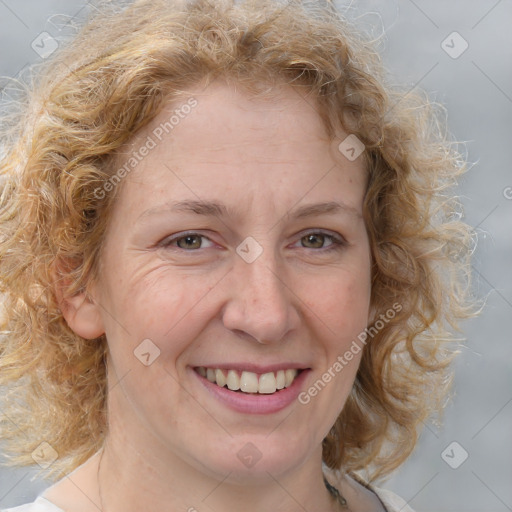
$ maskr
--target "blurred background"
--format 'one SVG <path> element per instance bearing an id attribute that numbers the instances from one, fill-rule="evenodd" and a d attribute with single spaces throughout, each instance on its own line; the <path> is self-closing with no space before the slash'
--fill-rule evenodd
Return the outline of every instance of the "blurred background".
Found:
<path id="1" fill-rule="evenodd" d="M 442 428 L 426 425 L 414 454 L 388 481 L 379 484 L 401 495 L 416 512 L 512 512 L 512 347 L 509 320 L 512 315 L 512 82 L 512 0 L 428 0 L 336 1 L 337 6 L 366 31 L 377 37 L 383 36 L 380 46 L 383 59 L 394 82 L 407 85 L 410 90 L 419 87 L 447 108 L 449 130 L 457 140 L 465 143 L 470 169 L 461 182 L 458 191 L 465 206 L 465 220 L 478 230 L 478 243 L 474 261 L 475 291 L 480 297 L 487 297 L 487 304 L 481 317 L 465 322 L 463 335 L 467 340 L 457 361 L 453 398 L 446 410 Z M 4 100 L 9 94 L 8 78 L 17 78 L 29 66 L 48 58 L 67 29 L 64 23 L 78 23 L 93 5 L 83 0 L 0 0 L 0 91 Z M 49 483 L 35 478 L 36 468 L 11 469 L 0 467 L 0 509 L 32 501 Z"/>

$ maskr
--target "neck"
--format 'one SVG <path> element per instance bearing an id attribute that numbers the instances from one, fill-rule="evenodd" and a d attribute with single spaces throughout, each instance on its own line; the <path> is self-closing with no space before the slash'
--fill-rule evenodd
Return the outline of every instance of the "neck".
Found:
<path id="1" fill-rule="evenodd" d="M 98 488 L 102 512 L 158 510 L 165 512 L 185 511 L 196 512 L 207 509 L 220 511 L 233 510 L 243 510 L 247 512 L 265 512 L 272 510 L 283 512 L 297 512 L 307 510 L 316 510 L 332 511 L 339 510 L 339 506 L 329 493 L 324 484 L 321 465 L 313 471 L 305 467 L 286 475 L 275 477 L 271 475 L 255 484 L 237 481 L 231 474 L 217 480 L 177 460 L 166 462 L 145 456 L 129 445 L 116 443 L 108 439 L 101 454 L 98 469 Z"/>

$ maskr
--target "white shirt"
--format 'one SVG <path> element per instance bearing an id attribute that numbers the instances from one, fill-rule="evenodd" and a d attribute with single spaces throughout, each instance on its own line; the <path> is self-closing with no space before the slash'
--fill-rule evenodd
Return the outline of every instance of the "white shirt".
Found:
<path id="1" fill-rule="evenodd" d="M 385 506 L 387 511 L 388 512 L 414 512 L 406 503 L 404 500 L 392 492 L 387 490 L 372 487 L 371 489 L 375 492 Z M 54 504 L 40 495 L 34 502 L 12 508 L 0 510 L 0 512 L 65 512 Z"/>

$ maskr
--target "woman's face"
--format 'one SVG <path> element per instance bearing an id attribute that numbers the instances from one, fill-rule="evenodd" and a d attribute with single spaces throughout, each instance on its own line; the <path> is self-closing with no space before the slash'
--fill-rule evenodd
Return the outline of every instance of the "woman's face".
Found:
<path id="1" fill-rule="evenodd" d="M 322 441 L 339 415 L 353 384 L 361 355 L 359 351 L 340 368 L 337 364 L 368 323 L 370 295 L 370 249 L 362 215 L 365 175 L 361 158 L 350 161 L 339 152 L 338 145 L 348 134 L 341 133 L 337 141 L 329 141 L 312 99 L 285 87 L 273 100 L 251 100 L 249 95 L 216 83 L 203 91 L 192 91 L 190 101 L 166 109 L 130 143 L 120 167 L 125 164 L 124 183 L 109 224 L 102 257 L 101 277 L 93 288 L 98 328 L 106 333 L 111 357 L 109 364 L 109 402 L 111 432 L 145 455 L 217 476 L 235 472 L 239 478 L 283 474 L 310 461 L 320 464 Z"/>

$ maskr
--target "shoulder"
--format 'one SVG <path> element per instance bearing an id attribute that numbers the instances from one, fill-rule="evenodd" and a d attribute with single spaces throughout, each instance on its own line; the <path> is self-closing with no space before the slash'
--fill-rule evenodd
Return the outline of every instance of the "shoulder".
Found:
<path id="1" fill-rule="evenodd" d="M 7 509 L 1 509 L 0 512 L 65 512 L 46 499 L 40 496 L 34 502 Z"/>
<path id="2" fill-rule="evenodd" d="M 388 490 L 372 487 L 373 492 L 374 491 L 385 506 L 388 512 L 414 512 L 412 508 L 408 505 L 406 501 L 394 493 Z"/>
<path id="3" fill-rule="evenodd" d="M 329 480 L 337 486 L 348 501 L 353 500 L 353 502 L 361 505 L 361 510 L 369 510 L 383 512 L 414 512 L 405 501 L 394 493 L 388 490 L 379 488 L 367 483 L 360 477 L 356 474 L 347 475 L 337 471 L 328 470 L 325 474 L 329 475 Z"/>

